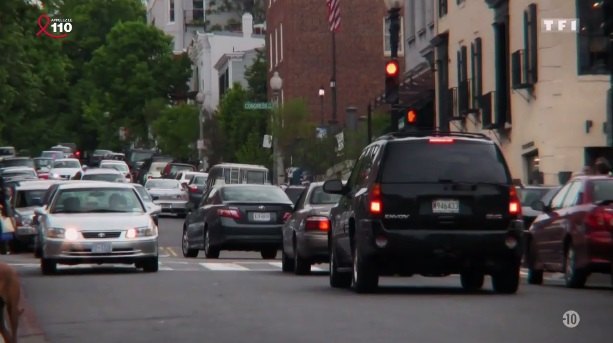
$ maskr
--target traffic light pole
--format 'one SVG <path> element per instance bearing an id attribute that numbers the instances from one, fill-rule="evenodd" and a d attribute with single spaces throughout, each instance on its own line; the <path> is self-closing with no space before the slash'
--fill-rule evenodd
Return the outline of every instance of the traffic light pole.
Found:
<path id="1" fill-rule="evenodd" d="M 390 24 L 389 27 L 390 36 L 391 60 L 397 60 L 398 56 L 399 33 L 400 29 L 400 8 L 392 8 L 388 11 Z M 395 114 L 395 110 L 394 108 L 399 102 L 399 94 L 397 88 L 394 92 L 398 93 L 398 96 L 393 98 L 391 102 L 387 102 L 392 106 L 390 113 L 391 124 L 390 129 L 392 132 L 397 130 L 398 124 L 398 119 Z M 399 85 L 395 85 L 395 87 L 399 87 Z"/>

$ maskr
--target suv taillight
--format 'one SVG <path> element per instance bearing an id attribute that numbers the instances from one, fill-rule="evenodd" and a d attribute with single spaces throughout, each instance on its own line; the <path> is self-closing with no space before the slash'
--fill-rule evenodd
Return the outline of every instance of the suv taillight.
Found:
<path id="1" fill-rule="evenodd" d="M 382 214 L 383 206 L 381 198 L 381 188 L 380 184 L 376 183 L 372 186 L 372 188 L 369 195 L 369 211 L 371 215 L 378 215 Z"/>
<path id="2" fill-rule="evenodd" d="M 232 218 L 237 220 L 240 219 L 240 212 L 236 209 L 219 209 L 218 208 L 217 213 L 220 217 Z"/>
<path id="3" fill-rule="evenodd" d="M 586 216 L 585 221 L 586 231 L 605 231 L 610 230 L 613 226 L 613 212 L 602 206 L 599 206 L 595 208 Z"/>
<path id="4" fill-rule="evenodd" d="M 316 216 L 318 217 L 310 217 L 306 219 L 305 227 L 305 231 L 321 231 L 326 232 L 330 230 L 330 220 L 326 217 L 320 216 Z"/>
<path id="5" fill-rule="evenodd" d="M 521 203 L 516 190 L 515 186 L 511 186 L 513 187 L 510 187 L 510 191 L 509 196 L 510 196 L 509 207 L 509 214 L 513 216 L 518 217 L 522 215 L 522 208 Z"/>
<path id="6" fill-rule="evenodd" d="M 198 191 L 198 187 L 195 185 L 190 185 L 188 186 L 189 192 L 194 193 L 196 193 Z"/>

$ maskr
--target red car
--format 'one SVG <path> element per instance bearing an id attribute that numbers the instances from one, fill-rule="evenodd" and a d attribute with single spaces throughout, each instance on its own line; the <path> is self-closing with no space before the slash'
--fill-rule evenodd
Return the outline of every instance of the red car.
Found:
<path id="1" fill-rule="evenodd" d="M 530 227 L 527 239 L 526 261 L 528 268 L 528 283 L 540 285 L 543 281 L 543 272 L 563 272 L 567 287 L 578 288 L 583 287 L 590 273 L 602 273 L 611 274 L 613 270 L 613 176 L 578 176 L 569 181 L 552 199 L 548 205 L 538 201 L 533 208 L 542 211 Z"/>

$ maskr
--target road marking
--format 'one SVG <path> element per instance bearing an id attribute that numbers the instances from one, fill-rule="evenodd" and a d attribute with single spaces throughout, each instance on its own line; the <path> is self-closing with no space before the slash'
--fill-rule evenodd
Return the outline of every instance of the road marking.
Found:
<path id="1" fill-rule="evenodd" d="M 167 252 L 169 252 L 172 256 L 176 256 L 175 257 L 179 255 L 170 247 L 168 247 L 166 248 Z"/>
<path id="2" fill-rule="evenodd" d="M 160 271 L 170 271 L 175 270 L 171 267 L 166 266 L 161 263 L 158 263 L 158 267 Z"/>
<path id="3" fill-rule="evenodd" d="M 249 269 L 247 268 L 234 263 L 200 263 L 201 266 L 210 270 L 219 271 L 248 271 Z"/>
<path id="4" fill-rule="evenodd" d="M 282 268 L 282 263 L 280 262 L 269 262 L 269 265 L 274 266 L 272 267 Z"/>

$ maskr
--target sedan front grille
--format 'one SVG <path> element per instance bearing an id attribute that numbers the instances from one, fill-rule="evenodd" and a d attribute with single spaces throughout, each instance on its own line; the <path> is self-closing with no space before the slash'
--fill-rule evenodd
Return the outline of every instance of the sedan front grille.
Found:
<path id="1" fill-rule="evenodd" d="M 122 232 L 118 231 L 106 231 L 102 232 L 94 231 L 85 231 L 87 232 L 82 232 L 83 237 L 86 239 L 102 239 L 115 238 L 119 238 Z"/>

